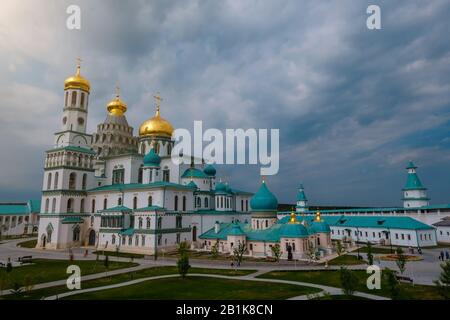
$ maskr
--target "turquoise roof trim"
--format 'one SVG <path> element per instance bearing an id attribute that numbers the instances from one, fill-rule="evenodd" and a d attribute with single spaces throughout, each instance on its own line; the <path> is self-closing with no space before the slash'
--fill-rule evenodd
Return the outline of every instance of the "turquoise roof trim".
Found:
<path id="1" fill-rule="evenodd" d="M 324 215 L 322 210 L 321 219 L 330 226 L 339 227 L 369 228 L 388 229 L 399 229 L 422 230 L 430 230 L 434 229 L 433 227 L 423 223 L 410 217 L 402 216 L 404 217 L 392 216 L 355 216 L 333 215 Z M 288 222 L 290 217 L 287 216 L 280 219 L 280 223 Z M 313 223 L 314 215 L 306 215 L 307 219 Z M 297 219 L 302 219 L 302 215 L 297 215 Z"/>
<path id="2" fill-rule="evenodd" d="M 95 191 L 107 191 L 111 190 L 115 191 L 117 190 L 136 189 L 157 188 L 166 187 L 187 190 L 193 190 L 193 188 L 189 187 L 190 186 L 175 183 L 160 181 L 159 182 L 155 182 L 147 184 L 134 183 L 128 184 L 117 184 L 98 187 L 89 190 L 90 192 Z"/>
<path id="3" fill-rule="evenodd" d="M 134 212 L 138 212 L 155 211 L 161 211 L 166 210 L 165 208 L 155 205 L 151 206 L 149 206 L 133 210 Z"/>
<path id="4" fill-rule="evenodd" d="M 119 234 L 128 236 L 132 236 L 135 232 L 135 229 L 133 228 L 129 228 L 127 229 L 121 230 L 119 233 Z"/>
<path id="5" fill-rule="evenodd" d="M 128 212 L 133 211 L 129 208 L 124 206 L 117 206 L 115 207 L 110 208 L 103 210 L 99 210 L 99 212 Z"/>
<path id="6" fill-rule="evenodd" d="M 92 150 L 87 148 L 76 146 L 64 146 L 66 147 L 61 147 L 53 149 L 47 150 L 47 152 L 53 152 L 63 150 L 78 152 L 86 153 L 95 155 L 96 154 L 95 151 Z"/>
<path id="7" fill-rule="evenodd" d="M 27 215 L 31 213 L 38 213 L 40 212 L 41 200 L 30 200 L 27 202 L 8 202 L 0 203 L 0 215 Z"/>
<path id="8" fill-rule="evenodd" d="M 72 224 L 83 223 L 84 221 L 81 217 L 75 216 L 71 217 L 67 217 L 61 220 L 62 224 Z"/>
<path id="9" fill-rule="evenodd" d="M 152 148 L 145 156 L 143 159 L 144 166 L 150 166 L 159 167 L 161 160 L 160 156 L 156 153 L 154 149 Z"/>

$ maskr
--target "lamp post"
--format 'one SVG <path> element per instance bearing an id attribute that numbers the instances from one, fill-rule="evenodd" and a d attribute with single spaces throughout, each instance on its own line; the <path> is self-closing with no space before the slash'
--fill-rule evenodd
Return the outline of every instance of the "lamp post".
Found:
<path id="1" fill-rule="evenodd" d="M 357 232 L 357 244 L 356 242 L 357 248 L 357 259 L 359 260 L 361 259 L 360 254 L 360 249 L 358 244 L 359 240 L 359 229 L 358 227 L 356 228 Z"/>
<path id="2" fill-rule="evenodd" d="M 157 256 L 157 239 L 158 221 L 158 217 L 157 210 L 155 210 L 155 227 L 154 246 L 155 250 L 154 255 L 154 260 L 156 261 L 158 257 Z"/>
<path id="3" fill-rule="evenodd" d="M 389 227 L 388 229 L 389 239 L 390 246 L 390 250 L 391 254 L 393 253 L 392 242 L 392 235 Z"/>

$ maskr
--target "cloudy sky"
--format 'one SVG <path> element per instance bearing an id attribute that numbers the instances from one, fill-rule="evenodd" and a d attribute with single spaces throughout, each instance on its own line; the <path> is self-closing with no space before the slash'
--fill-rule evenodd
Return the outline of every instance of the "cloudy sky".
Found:
<path id="1" fill-rule="evenodd" d="M 450 203 L 450 2 L 445 0 L 421 1 L 270 1 L 185 1 L 84 1 L 2 0 L 0 7 L 0 96 L 2 115 L 0 119 L 0 201 L 40 197 L 44 151 L 52 147 L 53 133 L 60 128 L 64 79 L 75 72 L 75 58 L 82 57 L 82 73 L 92 85 L 88 125 L 90 132 L 105 118 L 105 105 L 113 97 L 115 84 L 120 84 L 123 99 L 129 104 L 127 119 L 135 129 L 155 112 L 151 95 L 160 90 L 163 97 L 162 114 L 178 128 L 192 128 L 194 120 L 204 120 L 203 128 L 280 128 L 280 174 L 268 178 L 269 186 L 281 202 L 294 202 L 298 183 L 303 183 L 312 204 L 333 205 L 400 205 L 400 190 L 407 179 L 404 168 L 408 160 L 415 160 L 433 203 Z M 258 166 L 226 167 L 219 171 L 235 188 L 255 191 L 260 180 Z M 382 29 L 375 31 L 366 29 L 366 9 L 369 4 L 380 4 L 382 15 Z M 66 9 L 71 3 L 81 6 L 81 30 L 68 30 Z"/>

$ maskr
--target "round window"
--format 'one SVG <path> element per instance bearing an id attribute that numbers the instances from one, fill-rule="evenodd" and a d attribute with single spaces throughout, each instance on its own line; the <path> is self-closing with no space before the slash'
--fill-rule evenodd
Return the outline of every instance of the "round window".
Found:
<path id="1" fill-rule="evenodd" d="M 67 122 L 67 117 L 64 117 L 62 121 L 63 123 L 64 126 Z"/>
<path id="2" fill-rule="evenodd" d="M 79 119 L 78 117 L 78 123 L 79 125 L 83 125 L 84 123 L 84 119 L 80 117 Z"/>

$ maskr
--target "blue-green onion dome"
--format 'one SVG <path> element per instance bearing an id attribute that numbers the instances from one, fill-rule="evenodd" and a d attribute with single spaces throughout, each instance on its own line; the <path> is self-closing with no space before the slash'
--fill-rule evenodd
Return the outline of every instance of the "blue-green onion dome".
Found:
<path id="1" fill-rule="evenodd" d="M 216 170 L 214 166 L 210 164 L 209 164 L 204 168 L 203 172 L 207 175 L 211 177 L 215 176 L 216 174 Z"/>
<path id="2" fill-rule="evenodd" d="M 153 148 L 144 156 L 144 157 L 143 161 L 145 166 L 154 166 L 159 167 L 161 160 L 161 159 L 157 153 L 155 152 Z"/>
<path id="3" fill-rule="evenodd" d="M 189 167 L 191 168 L 186 169 L 181 178 L 202 178 L 200 179 L 208 178 L 208 176 L 202 171 L 201 170 L 194 167 Z"/>
<path id="4" fill-rule="evenodd" d="M 259 189 L 256 193 L 251 199 L 250 201 L 250 205 L 252 209 L 252 211 L 276 211 L 278 206 L 278 202 L 275 196 L 271 193 L 267 187 L 265 182 L 263 181 Z"/>
<path id="5" fill-rule="evenodd" d="M 286 223 L 281 226 L 279 234 L 281 238 L 301 238 L 308 237 L 309 233 L 306 227 L 303 225 L 299 223 Z"/>

